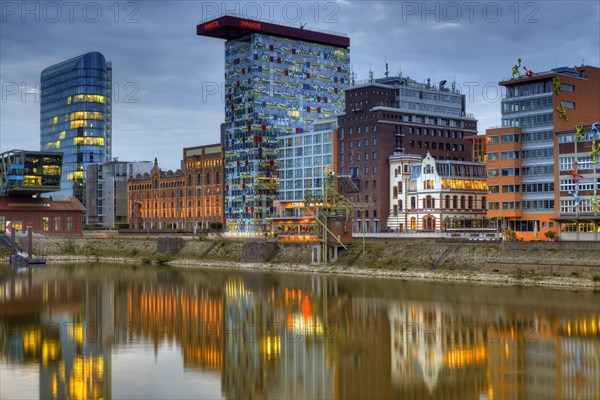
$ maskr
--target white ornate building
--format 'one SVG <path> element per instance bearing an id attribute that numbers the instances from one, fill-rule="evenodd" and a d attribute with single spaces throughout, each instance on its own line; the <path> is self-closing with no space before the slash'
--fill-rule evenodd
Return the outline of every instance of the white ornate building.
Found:
<path id="1" fill-rule="evenodd" d="M 389 228 L 396 231 L 441 231 L 454 228 L 466 229 L 487 227 L 486 212 L 486 201 L 487 187 L 484 163 L 446 160 L 436 160 L 428 153 L 422 161 L 419 155 L 395 154 L 389 157 L 390 173 L 390 217 L 388 223 Z"/>

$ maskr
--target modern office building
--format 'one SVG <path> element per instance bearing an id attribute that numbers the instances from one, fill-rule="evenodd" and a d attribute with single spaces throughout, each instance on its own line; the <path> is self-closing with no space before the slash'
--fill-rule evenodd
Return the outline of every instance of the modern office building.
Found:
<path id="1" fill-rule="evenodd" d="M 597 164 L 600 156 L 600 115 L 598 121 L 590 126 L 579 125 L 573 130 L 557 132 L 558 148 L 558 178 L 559 182 L 556 188 L 558 193 L 558 216 L 552 220 L 559 222 L 560 230 L 559 235 L 562 240 L 600 240 L 600 169 Z"/>
<path id="2" fill-rule="evenodd" d="M 54 192 L 60 190 L 60 179 L 62 167 L 62 154 L 58 154 L 50 152 L 43 152 L 19 150 L 13 150 L 0 154 L 0 196 L 26 196 L 39 195 L 43 193 Z"/>
<path id="3" fill-rule="evenodd" d="M 501 104 L 502 127 L 486 130 L 487 141 L 488 201 L 488 217 L 496 221 L 498 228 L 514 230 L 516 238 L 526 240 L 545 240 L 545 233 L 551 231 L 556 232 L 560 206 L 559 198 L 568 202 L 569 189 L 575 189 L 573 177 L 567 171 L 591 171 L 593 165 L 589 154 L 579 154 L 577 168 L 574 163 L 574 147 L 572 143 L 559 149 L 559 138 L 564 142 L 573 139 L 574 135 L 557 135 L 558 132 L 574 132 L 577 125 L 585 126 L 589 134 L 593 122 L 600 121 L 600 68 L 588 66 L 555 68 L 551 70 L 500 82 L 506 89 L 506 95 Z M 580 191 L 579 196 L 592 196 L 594 191 L 590 187 Z M 592 138 L 590 134 L 583 142 L 581 149 L 590 147 Z M 578 203 L 579 207 L 587 207 L 583 201 Z M 565 210 L 569 207 L 568 203 L 563 203 Z"/>
<path id="4" fill-rule="evenodd" d="M 62 164 L 62 154 L 21 150 L 13 150 L 0 154 L 0 232 L 26 232 L 29 226 L 36 232 L 43 233 L 47 235 L 82 235 L 82 219 L 84 208 L 76 198 L 55 195 L 60 188 L 60 179 Z M 39 195 L 51 193 L 50 198 L 43 198 Z"/>
<path id="5" fill-rule="evenodd" d="M 106 61 L 103 55 L 97 52 L 90 52 L 44 69 L 41 74 L 41 86 L 40 141 L 41 151 L 52 151 L 64 153 L 60 194 L 76 197 L 85 205 L 85 175 L 86 165 L 93 163 L 102 163 L 112 159 L 112 70 L 111 63 Z"/>
<path id="6" fill-rule="evenodd" d="M 272 230 L 277 233 L 279 240 L 292 236 L 316 238 L 318 226 L 311 212 L 305 209 L 305 196 L 309 190 L 311 196 L 323 196 L 323 190 L 326 176 L 336 170 L 333 165 L 337 165 L 337 150 L 333 150 L 337 143 L 337 118 L 333 117 L 315 122 L 311 131 L 299 134 L 290 134 L 282 136 L 278 141 L 279 149 L 280 177 L 279 200 L 274 202 L 276 211 L 275 215 L 268 220 L 272 225 Z"/>
<path id="7" fill-rule="evenodd" d="M 484 163 L 448 160 L 435 160 L 429 153 L 422 161 L 419 155 L 396 154 L 390 157 L 390 202 L 392 206 L 388 223 L 391 229 L 399 231 L 448 231 L 455 229 L 486 228 L 488 224 L 486 217 L 486 205 L 487 187 Z M 356 230 L 360 232 L 362 228 L 369 230 L 368 221 L 356 220 Z"/>
<path id="8" fill-rule="evenodd" d="M 114 160 L 99 164 L 88 164 L 86 172 L 86 226 L 91 227 L 118 228 L 127 228 L 129 221 L 129 201 L 128 180 L 137 175 L 151 172 L 153 165 L 152 161 L 131 162 Z"/>
<path id="9" fill-rule="evenodd" d="M 357 215 L 357 220 L 364 220 L 369 232 L 379 232 L 387 228 L 390 209 L 390 182 L 388 158 L 396 152 L 426 156 L 429 152 L 436 160 L 471 160 L 471 142 L 464 139 L 477 133 L 477 121 L 471 114 L 467 114 L 465 96 L 458 91 L 453 84 L 448 87 L 445 80 L 438 85 L 417 82 L 407 77 L 398 76 L 359 82 L 346 90 L 346 102 L 345 113 L 338 118 L 339 168 L 337 172 L 343 175 L 349 174 L 360 190 L 360 194 L 351 196 L 349 200 L 368 204 L 364 215 Z"/>
<path id="10" fill-rule="evenodd" d="M 348 83 L 349 73 L 349 38 L 340 35 L 229 16 L 228 15 L 197 25 L 197 35 L 225 39 L 225 127 L 224 132 L 225 170 L 225 212 L 227 231 L 233 235 L 269 235 L 270 229 L 266 219 L 275 214 L 274 204 L 280 185 L 280 174 L 278 156 L 278 139 L 293 134 L 300 134 L 312 131 L 314 122 L 342 112 L 344 107 L 344 90 Z"/>

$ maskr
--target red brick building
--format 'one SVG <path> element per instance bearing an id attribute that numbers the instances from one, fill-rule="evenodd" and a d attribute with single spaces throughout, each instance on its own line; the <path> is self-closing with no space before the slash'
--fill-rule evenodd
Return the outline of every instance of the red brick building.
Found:
<path id="1" fill-rule="evenodd" d="M 170 171 L 163 171 L 159 168 L 157 158 L 150 174 L 139 174 L 129 181 L 129 213 L 131 229 L 158 230 L 181 230 L 191 232 L 196 229 L 209 229 L 212 223 L 218 223 L 222 225 L 224 221 L 223 206 L 223 156 L 222 144 L 183 148 L 183 159 L 184 170 Z"/>
<path id="2" fill-rule="evenodd" d="M 18 232 L 26 232 L 29 226 L 33 227 L 33 232 L 40 233 L 51 236 L 78 236 L 82 235 L 84 206 L 75 198 L 43 198 L 21 197 L 10 196 L 12 197 L 0 197 L 0 228 L 3 232 L 14 229 Z"/>
<path id="3" fill-rule="evenodd" d="M 446 87 L 446 81 L 442 81 L 437 85 L 417 82 L 408 78 L 398 77 L 389 77 L 351 86 L 346 89 L 345 112 L 338 118 L 338 142 L 339 162 L 337 172 L 351 177 L 360 190 L 359 194 L 348 196 L 350 200 L 367 204 L 364 216 L 358 210 L 355 219 L 364 221 L 360 228 L 368 232 L 379 232 L 386 229 L 390 212 L 390 183 L 388 158 L 395 153 L 425 155 L 429 153 L 436 159 L 470 161 L 472 142 L 464 139 L 477 133 L 477 119 L 466 113 L 465 98 L 453 85 Z"/>

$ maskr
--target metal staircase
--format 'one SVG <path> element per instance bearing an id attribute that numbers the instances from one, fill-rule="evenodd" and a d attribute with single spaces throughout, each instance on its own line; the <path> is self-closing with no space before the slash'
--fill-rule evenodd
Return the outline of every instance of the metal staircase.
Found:
<path id="1" fill-rule="evenodd" d="M 12 252 L 9 258 L 10 264 L 13 268 L 27 267 L 34 264 L 38 265 L 47 263 L 44 258 L 31 258 L 28 253 L 24 251 L 19 245 L 8 237 L 5 233 L 0 233 L 0 244 Z"/>

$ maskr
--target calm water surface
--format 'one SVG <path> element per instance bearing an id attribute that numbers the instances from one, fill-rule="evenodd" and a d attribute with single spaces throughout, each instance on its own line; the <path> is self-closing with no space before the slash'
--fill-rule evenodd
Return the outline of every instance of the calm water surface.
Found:
<path id="1" fill-rule="evenodd" d="M 271 398 L 316 399 L 333 398 L 478 399 L 600 399 L 600 293 L 588 291 L 561 291 L 533 288 L 500 288 L 464 285 L 310 275 L 207 270 L 174 270 L 162 268 L 97 265 L 54 267 L 0 278 L 0 398 L 89 399 Z"/>

